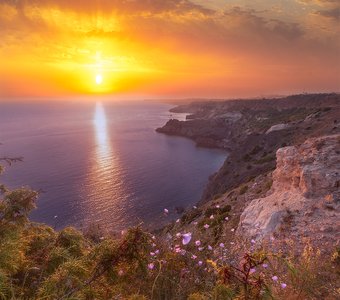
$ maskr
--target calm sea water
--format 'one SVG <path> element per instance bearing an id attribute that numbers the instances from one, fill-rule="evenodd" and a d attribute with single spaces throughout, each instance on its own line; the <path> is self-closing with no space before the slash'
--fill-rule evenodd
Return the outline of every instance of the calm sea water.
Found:
<path id="1" fill-rule="evenodd" d="M 223 151 L 199 148 L 190 140 L 178 137 L 171 137 L 155 132 L 155 128 L 162 126 L 170 117 L 170 105 L 142 102 L 135 103 L 89 102 L 52 102 L 42 103 L 0 103 L 0 156 L 23 156 L 25 161 L 6 168 L 5 173 L 0 179 L 11 187 L 27 186 L 43 191 L 37 203 L 38 207 L 32 214 L 33 220 L 50 224 L 59 228 L 69 225 L 85 227 L 93 223 L 99 223 L 108 230 L 117 231 L 142 222 L 147 226 L 157 226 L 178 217 L 174 207 L 190 207 L 198 201 L 210 175 L 219 169 L 227 155 Z M 162 212 L 165 207 L 170 210 L 169 216 L 165 217 Z M 186 116 L 179 114 L 171 117 L 182 119 Z"/>

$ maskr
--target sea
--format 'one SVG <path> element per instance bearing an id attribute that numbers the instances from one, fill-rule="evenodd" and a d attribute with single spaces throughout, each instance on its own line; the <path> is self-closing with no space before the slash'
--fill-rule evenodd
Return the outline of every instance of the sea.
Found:
<path id="1" fill-rule="evenodd" d="M 168 112 L 173 105 L 151 101 L 105 101 L 99 98 L 94 101 L 44 99 L 44 101 L 30 101 L 0 102 L 0 157 L 23 157 L 22 161 L 6 166 L 5 171 L 0 177 L 0 181 L 11 188 L 28 187 L 40 192 L 37 207 L 31 214 L 32 221 L 46 223 L 57 229 L 72 225 L 84 230 L 92 225 L 97 225 L 112 232 L 119 232 L 133 226 L 140 225 L 149 229 L 159 228 L 168 222 L 180 218 L 180 210 L 192 207 L 198 202 L 210 176 L 221 167 L 227 155 L 225 150 L 198 148 L 193 141 L 182 137 L 169 136 L 156 132 L 155 129 L 162 126 L 170 119 L 185 120 L 186 114 L 176 114 Z M 164 214 L 164 209 L 169 210 L 168 214 Z"/>

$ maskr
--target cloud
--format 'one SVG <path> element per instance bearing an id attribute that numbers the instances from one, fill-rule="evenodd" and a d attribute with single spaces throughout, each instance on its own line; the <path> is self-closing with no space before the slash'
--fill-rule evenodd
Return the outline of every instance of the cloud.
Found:
<path id="1" fill-rule="evenodd" d="M 320 14 L 318 15 L 323 16 L 332 19 L 336 21 L 340 21 L 340 5 L 339 7 L 331 8 L 333 9 L 323 10 L 317 11 L 316 14 Z"/>

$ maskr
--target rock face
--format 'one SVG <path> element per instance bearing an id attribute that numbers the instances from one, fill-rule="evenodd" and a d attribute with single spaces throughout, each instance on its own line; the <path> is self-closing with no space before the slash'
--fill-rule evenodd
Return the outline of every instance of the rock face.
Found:
<path id="1" fill-rule="evenodd" d="M 340 134 L 307 139 L 302 145 L 280 148 L 277 152 L 277 166 L 273 174 L 272 193 L 267 197 L 253 200 L 242 213 L 237 233 L 243 236 L 260 239 L 273 235 L 292 238 L 298 240 L 305 237 L 310 239 L 315 243 L 335 245 L 340 240 Z"/>

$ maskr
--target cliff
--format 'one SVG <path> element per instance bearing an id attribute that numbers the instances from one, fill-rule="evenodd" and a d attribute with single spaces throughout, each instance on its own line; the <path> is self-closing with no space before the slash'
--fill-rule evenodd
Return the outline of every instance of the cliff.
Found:
<path id="1" fill-rule="evenodd" d="M 172 111 L 192 113 L 186 121 L 170 120 L 162 127 L 157 129 L 157 132 L 187 137 L 195 141 L 197 146 L 223 148 L 230 153 L 219 171 L 211 176 L 201 199 L 202 204 L 226 192 L 243 184 L 260 175 L 275 170 L 275 152 L 282 147 L 295 145 L 303 142 L 308 138 L 339 133 L 340 98 L 340 94 L 311 94 L 309 95 L 297 95 L 279 99 L 245 100 L 217 101 L 196 102 L 176 107 Z"/>
<path id="2" fill-rule="evenodd" d="M 289 238 L 295 241 L 297 246 L 302 239 L 307 238 L 320 247 L 330 250 L 340 239 L 340 138 L 340 134 L 309 139 L 300 145 L 281 148 L 276 153 L 277 160 L 276 167 L 272 177 L 273 183 L 270 193 L 267 197 L 252 200 L 242 213 L 237 232 L 240 236 L 258 239 L 262 239 L 273 235 L 281 238 Z"/>

